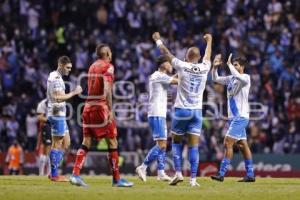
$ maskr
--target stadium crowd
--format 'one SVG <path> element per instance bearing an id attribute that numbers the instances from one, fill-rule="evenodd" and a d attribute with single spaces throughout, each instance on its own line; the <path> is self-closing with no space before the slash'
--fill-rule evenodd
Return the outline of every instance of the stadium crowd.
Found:
<path id="1" fill-rule="evenodd" d="M 184 0 L 79 0 L 75 1 L 17 0 L 2 0 L 0 6 L 0 151 L 6 151 L 13 139 L 18 139 L 25 150 L 34 151 L 37 135 L 37 120 L 35 113 L 38 102 L 45 98 L 47 77 L 49 72 L 55 69 L 58 56 L 67 55 L 73 59 L 73 69 L 68 80 L 71 88 L 78 80 L 79 76 L 87 72 L 88 67 L 95 59 L 94 51 L 97 43 L 107 43 L 112 47 L 116 81 L 129 81 L 116 85 L 114 102 L 119 110 L 116 114 L 118 121 L 120 149 L 124 151 L 143 151 L 151 147 L 152 141 L 147 122 L 147 113 L 144 105 L 147 101 L 147 79 L 156 68 L 154 60 L 159 53 L 150 36 L 155 31 L 159 31 L 167 45 L 177 57 L 183 59 L 188 46 L 197 45 L 204 52 L 205 44 L 202 37 L 205 32 L 213 33 L 213 54 L 221 53 L 225 64 L 230 51 L 236 55 L 244 55 L 248 61 L 247 71 L 251 76 L 252 84 L 249 101 L 261 103 L 265 114 L 260 113 L 251 115 L 257 118 L 250 121 L 248 130 L 249 142 L 254 153 L 300 153 L 300 2 L 296 0 L 279 1 L 239 0 L 214 0 L 210 1 Z M 225 111 L 212 114 L 211 106 L 204 106 L 205 116 L 209 117 L 204 123 L 200 150 L 210 158 L 222 152 L 222 141 L 228 127 L 226 120 L 221 115 L 226 116 L 226 88 L 213 82 L 209 79 L 206 86 L 205 97 L 206 104 L 216 103 L 219 111 Z M 81 144 L 81 129 L 77 122 L 76 106 L 84 100 L 77 97 L 70 102 L 76 110 L 69 122 L 72 143 L 71 147 L 75 149 Z M 174 101 L 176 93 L 176 86 L 170 89 L 170 103 Z M 229 72 L 224 64 L 218 73 L 223 75 Z M 81 81 L 83 86 L 86 81 Z"/>

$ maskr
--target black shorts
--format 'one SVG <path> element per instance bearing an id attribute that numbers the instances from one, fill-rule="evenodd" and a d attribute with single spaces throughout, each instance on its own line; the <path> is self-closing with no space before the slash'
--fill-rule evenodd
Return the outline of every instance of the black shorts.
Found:
<path id="1" fill-rule="evenodd" d="M 50 123 L 47 121 L 44 126 L 42 130 L 42 143 L 45 145 L 51 145 L 52 143 L 51 127 Z"/>

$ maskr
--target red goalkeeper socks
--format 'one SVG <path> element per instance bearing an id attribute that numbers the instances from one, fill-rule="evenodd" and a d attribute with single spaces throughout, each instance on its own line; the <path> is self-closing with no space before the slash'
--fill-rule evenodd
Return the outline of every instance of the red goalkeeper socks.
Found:
<path id="1" fill-rule="evenodd" d="M 120 178 L 118 160 L 119 162 L 119 157 L 117 149 L 109 149 L 108 158 L 109 163 L 113 177 L 113 178 L 114 181 L 118 181 Z"/>
<path id="2" fill-rule="evenodd" d="M 88 149 L 85 145 L 82 145 L 80 149 L 77 151 L 75 163 L 73 169 L 73 174 L 79 176 L 80 174 L 80 172 L 85 161 L 86 155 L 87 155 Z"/>

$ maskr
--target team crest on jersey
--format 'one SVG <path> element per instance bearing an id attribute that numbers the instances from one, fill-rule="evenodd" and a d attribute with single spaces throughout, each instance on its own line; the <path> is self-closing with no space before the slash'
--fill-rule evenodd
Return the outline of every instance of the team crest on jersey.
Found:
<path id="1" fill-rule="evenodd" d="M 110 66 L 107 71 L 108 72 L 112 74 L 114 73 L 114 69 L 113 66 Z"/>
<path id="2" fill-rule="evenodd" d="M 192 70 L 194 71 L 192 72 L 199 73 L 200 72 L 200 68 L 197 66 L 193 66 Z"/>

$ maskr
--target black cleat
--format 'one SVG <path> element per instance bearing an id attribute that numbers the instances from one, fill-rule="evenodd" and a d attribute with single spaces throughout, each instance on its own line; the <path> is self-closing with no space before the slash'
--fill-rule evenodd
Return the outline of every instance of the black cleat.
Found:
<path id="1" fill-rule="evenodd" d="M 251 177 L 245 176 L 244 178 L 238 181 L 239 182 L 255 182 L 255 177 Z"/>
<path id="2" fill-rule="evenodd" d="M 211 179 L 216 181 L 223 182 L 224 180 L 224 176 L 222 176 L 218 173 L 215 175 L 211 176 Z"/>

